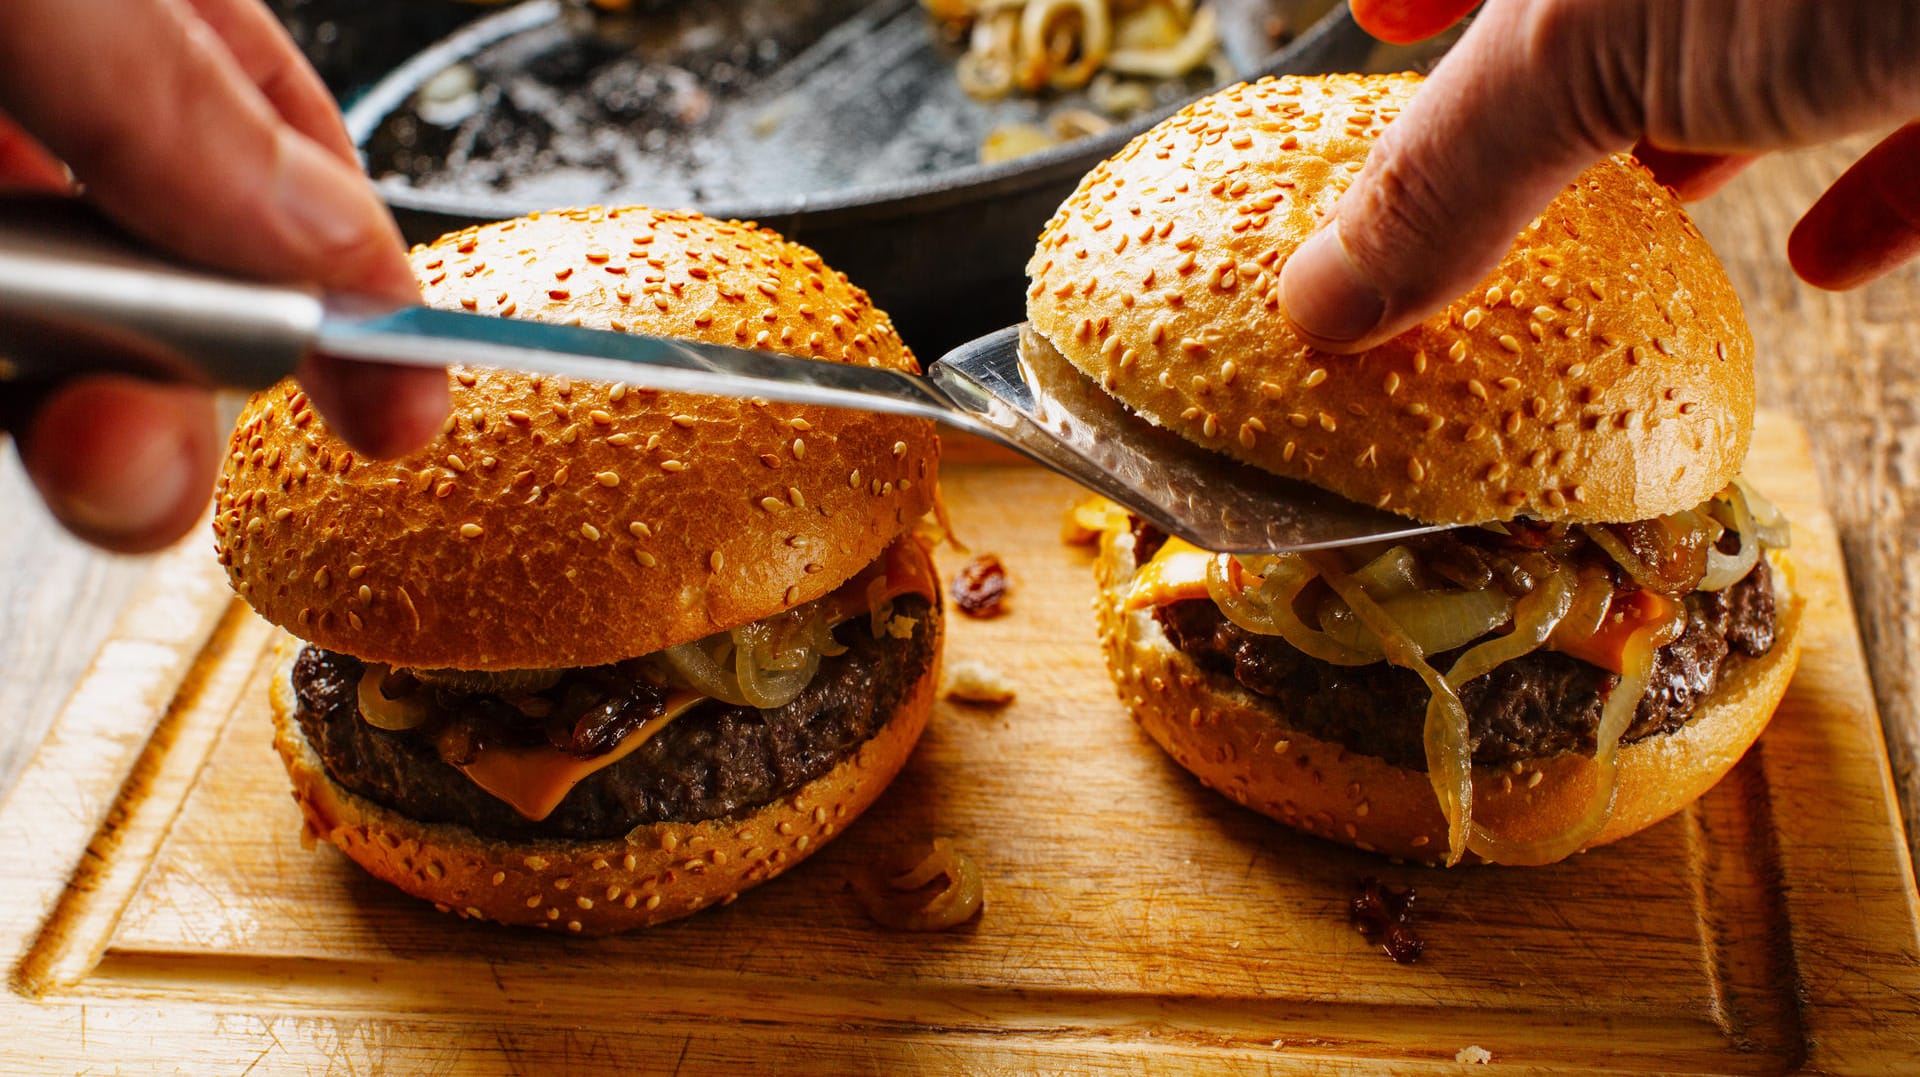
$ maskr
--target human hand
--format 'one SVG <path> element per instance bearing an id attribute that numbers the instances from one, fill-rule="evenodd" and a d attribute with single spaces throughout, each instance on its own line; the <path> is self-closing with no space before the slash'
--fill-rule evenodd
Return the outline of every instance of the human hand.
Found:
<path id="1" fill-rule="evenodd" d="M 322 83 L 260 0 L 8 0 L 0 5 L 0 192 L 69 192 L 77 179 L 87 197 L 127 228 L 185 259 L 251 276 L 418 302 L 418 293 L 396 226 L 360 171 L 336 108 Z M 27 470 L 54 515 L 74 533 L 108 549 L 131 553 L 157 548 L 189 530 L 208 502 L 224 441 L 205 390 L 118 377 L 87 377 L 32 395 L 0 384 L 0 428 L 15 432 Z M 449 404 L 444 374 L 314 357 L 298 373 L 304 388 L 335 429 L 355 448 L 379 457 L 403 453 L 437 434 Z"/>
<path id="2" fill-rule="evenodd" d="M 1629 146 L 1684 198 L 1704 197 L 1755 155 L 1908 120 L 1920 110 L 1920 2 L 1895 0 L 1488 0 L 1478 17 L 1378 142 L 1328 224 L 1291 256 L 1281 273 L 1282 302 L 1302 334 L 1332 352 L 1364 351 L 1439 310 L 1490 272 L 1528 221 L 1587 166 Z M 1907 123 L 1844 173 L 1798 223 L 1787 245 L 1792 266 L 1808 283 L 1827 288 L 1852 288 L 1920 253 L 1920 123 Z M 1406 42 L 1437 34 L 1470 11 L 1476 0 L 1350 0 L 1357 21 L 1385 40 Z"/>

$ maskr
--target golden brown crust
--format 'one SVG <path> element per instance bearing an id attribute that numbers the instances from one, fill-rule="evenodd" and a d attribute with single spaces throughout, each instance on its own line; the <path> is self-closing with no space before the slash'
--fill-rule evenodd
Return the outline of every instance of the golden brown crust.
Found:
<path id="1" fill-rule="evenodd" d="M 1470 293 L 1430 320 L 1359 357 L 1334 356 L 1304 346 L 1279 308 L 1277 270 L 1346 190 L 1379 132 L 1420 84 L 1412 75 L 1272 79 L 1231 88 L 1186 107 L 1089 173 L 1049 223 L 1029 264 L 1028 319 L 1077 366 L 1129 406 L 1194 441 L 1274 472 L 1316 482 L 1344 496 L 1434 522 L 1478 522 L 1523 514 L 1544 519 L 1623 521 L 1649 518 L 1699 504 L 1736 474 L 1747 452 L 1753 411 L 1751 343 L 1738 300 L 1721 266 L 1676 199 L 1631 158 L 1620 154 L 1589 169 L 1520 235 L 1502 263 Z"/>
<path id="2" fill-rule="evenodd" d="M 1122 607 L 1134 570 L 1130 535 L 1106 532 L 1095 568 L 1100 590 L 1095 605 L 1103 652 L 1121 698 L 1142 728 L 1178 762 L 1208 786 L 1242 804 L 1296 828 L 1369 851 L 1430 862 L 1445 857 L 1447 828 L 1426 773 L 1402 768 L 1290 729 L 1267 701 L 1199 668 L 1168 641 L 1149 609 L 1127 613 Z M 1736 764 L 1771 718 L 1799 662 L 1803 601 L 1792 589 L 1791 563 L 1779 552 L 1770 553 L 1779 609 L 1775 645 L 1766 656 L 1729 665 L 1712 695 L 1681 730 L 1628 744 L 1621 750 L 1614 815 L 1588 848 L 1611 843 L 1653 825 L 1698 798 Z M 1565 754 L 1526 764 L 1522 769 L 1474 767 L 1475 818 L 1496 834 L 1520 841 L 1563 831 L 1584 809 L 1591 757 Z"/>
<path id="3" fill-rule="evenodd" d="M 823 596 L 862 568 L 931 506 L 940 451 L 930 423 L 921 420 L 640 390 L 493 371 L 457 369 L 450 375 L 454 409 L 445 434 L 423 450 L 396 461 L 361 460 L 332 435 L 291 381 L 256 395 L 240 418 L 218 494 L 214 531 L 235 588 L 267 619 L 325 648 L 398 665 L 487 669 L 596 665 L 662 649 Z M 787 354 L 913 370 L 916 365 L 882 312 L 807 249 L 749 225 L 635 208 L 549 214 L 458 232 L 412 253 L 430 304 L 763 348 Z"/>
<path id="4" fill-rule="evenodd" d="M 724 904 L 802 861 L 852 823 L 887 787 L 905 763 L 931 714 L 939 672 L 941 617 L 933 617 L 935 660 L 880 731 L 832 770 L 789 795 L 740 817 L 694 823 L 664 823 L 639 827 L 620 840 L 509 842 L 482 837 L 461 826 L 417 821 L 365 799 L 334 782 L 296 724 L 290 672 L 298 641 L 282 639 L 281 664 L 271 687 L 275 747 L 288 771 L 309 838 L 330 842 L 371 874 L 458 916 L 591 935 L 620 932 L 679 918 L 714 904 Z"/>

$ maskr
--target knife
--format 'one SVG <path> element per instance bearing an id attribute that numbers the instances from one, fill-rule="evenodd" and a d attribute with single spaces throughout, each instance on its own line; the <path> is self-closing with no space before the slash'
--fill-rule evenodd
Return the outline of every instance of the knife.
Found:
<path id="1" fill-rule="evenodd" d="M 542 372 L 663 390 L 872 411 L 923 418 L 1001 444 L 1121 505 L 1166 532 L 1213 552 L 1260 553 L 1310 549 L 1397 538 L 1439 529 L 1344 500 L 1308 484 L 1280 478 L 1197 446 L 1131 413 L 1080 375 L 1037 334 L 1016 325 L 967 342 L 931 364 L 924 376 L 703 343 L 386 303 L 300 287 L 245 281 L 178 264 L 129 237 L 75 199 L 0 200 L 0 382 L 51 382 L 86 373 L 113 371 L 219 387 L 259 390 L 294 372 L 307 354 L 430 367 L 456 364 Z"/>

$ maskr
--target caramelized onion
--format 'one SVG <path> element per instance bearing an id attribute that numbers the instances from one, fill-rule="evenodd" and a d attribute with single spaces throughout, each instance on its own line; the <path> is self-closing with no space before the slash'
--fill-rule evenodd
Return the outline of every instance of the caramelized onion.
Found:
<path id="1" fill-rule="evenodd" d="M 389 731 L 400 731 L 414 729 L 425 723 L 430 715 L 430 709 L 425 699 L 417 691 L 402 691 L 396 696 L 388 696 L 389 680 L 401 680 L 386 664 L 366 664 L 357 689 L 359 712 L 365 721 L 376 728 Z"/>
<path id="2" fill-rule="evenodd" d="M 1744 579 L 1757 563 L 1760 553 L 1760 542 L 1750 529 L 1744 530 L 1730 528 L 1739 540 L 1739 548 L 1733 553 L 1723 553 L 1717 547 L 1709 551 L 1707 569 L 1696 590 L 1710 592 L 1718 592 Z"/>
<path id="3" fill-rule="evenodd" d="M 1489 634 L 1512 620 L 1515 607 L 1514 599 L 1498 588 L 1480 590 L 1415 592 L 1377 603 L 1397 628 L 1419 644 L 1424 654 L 1436 654 L 1460 647 Z M 1361 624 L 1348 605 L 1332 601 L 1322 613 L 1321 623 L 1328 636 L 1352 647 L 1378 646 L 1369 630 Z"/>
<path id="4" fill-rule="evenodd" d="M 826 606 L 816 603 L 660 652 L 675 682 L 732 705 L 768 709 L 785 706 L 811 683 L 823 658 L 845 653 L 848 648 L 833 636 L 833 627 Z"/>
<path id="5" fill-rule="evenodd" d="M 720 633 L 704 639 L 666 649 L 661 654 L 668 667 L 687 687 L 732 705 L 745 706 L 750 705 L 740 689 L 737 675 L 731 664 L 733 642 L 730 633 Z"/>
<path id="6" fill-rule="evenodd" d="M 1455 865 L 1466 852 L 1473 802 L 1470 731 L 1466 710 L 1454 688 L 1427 662 L 1419 644 L 1409 637 L 1361 587 L 1341 569 L 1335 556 L 1323 552 L 1304 555 L 1365 626 L 1377 636 L 1388 661 L 1419 674 L 1431 692 L 1423 735 L 1429 778 L 1448 824 L 1448 866 Z"/>
<path id="7" fill-rule="evenodd" d="M 1446 680 L 1456 690 L 1500 665 L 1534 651 L 1543 645 L 1574 604 L 1576 586 L 1573 571 L 1563 566 L 1542 574 L 1544 580 L 1513 607 L 1514 626 L 1510 632 L 1476 646 L 1461 656 L 1448 672 Z"/>
<path id="8" fill-rule="evenodd" d="M 1615 590 L 1613 580 L 1603 566 L 1591 563 L 1582 566 L 1572 604 L 1557 629 L 1572 638 L 1587 639 L 1599 631 L 1610 609 Z"/>
<path id="9" fill-rule="evenodd" d="M 855 879 L 856 888 L 871 918 L 893 930 L 936 931 L 948 929 L 972 919 L 984 904 L 984 881 L 976 862 L 954 848 L 950 839 L 941 838 L 909 850 L 907 855 L 882 868 L 875 875 Z M 944 879 L 943 886 L 930 894 L 927 888 Z"/>
<path id="10" fill-rule="evenodd" d="M 1207 582 L 1209 595 L 1227 618 L 1248 631 L 1282 638 L 1300 652 L 1335 665 L 1356 666 L 1377 662 L 1385 656 L 1380 647 L 1356 648 L 1340 642 L 1324 632 L 1310 627 L 1300 619 L 1294 605 L 1302 590 L 1315 578 L 1315 568 L 1299 555 L 1281 555 L 1266 560 L 1264 575 L 1258 576 L 1258 586 L 1245 588 L 1238 586 L 1235 577 L 1247 574 L 1233 556 L 1222 554 L 1209 561 Z"/>
<path id="11" fill-rule="evenodd" d="M 1730 485 L 1731 496 L 1744 506 L 1754 525 L 1755 536 L 1769 548 L 1788 548 L 1791 544 L 1790 525 L 1782 512 L 1759 492 L 1743 477 L 1736 477 Z"/>
<path id="12" fill-rule="evenodd" d="M 742 626 L 731 631 L 734 647 L 734 666 L 739 692 L 751 706 L 760 709 L 776 709 L 787 704 L 803 690 L 817 672 L 821 656 L 812 643 L 812 634 L 804 619 L 795 619 L 791 613 Z"/>
<path id="13" fill-rule="evenodd" d="M 1419 565 L 1413 551 L 1404 545 L 1394 545 L 1351 574 L 1353 578 L 1364 586 L 1370 594 L 1382 602 L 1420 589 Z"/>
<path id="14" fill-rule="evenodd" d="M 1711 519 L 1704 513 L 1689 509 L 1663 517 L 1624 524 L 1588 525 L 1583 531 L 1643 588 L 1668 596 L 1682 595 L 1694 589 L 1705 572 L 1712 544 Z"/>

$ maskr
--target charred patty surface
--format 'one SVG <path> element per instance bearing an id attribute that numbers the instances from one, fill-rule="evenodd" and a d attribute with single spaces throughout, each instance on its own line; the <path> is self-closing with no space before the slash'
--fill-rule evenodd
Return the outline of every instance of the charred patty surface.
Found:
<path id="1" fill-rule="evenodd" d="M 460 824 L 489 837 L 595 840 L 619 837 L 641 824 L 722 818 L 763 805 L 823 775 L 881 729 L 934 661 L 930 618 L 940 615 L 923 597 L 897 598 L 895 612 L 916 622 L 910 639 L 874 638 L 861 619 L 846 623 L 837 634 L 849 651 L 823 661 L 815 678 L 791 703 L 772 711 L 707 702 L 678 717 L 636 751 L 582 780 L 546 819 L 534 823 L 483 790 L 443 759 L 435 738 L 422 730 L 391 732 L 370 726 L 360 715 L 356 694 L 364 666 L 358 659 L 308 646 L 292 670 L 298 723 L 336 783 L 414 819 Z M 474 727 L 497 727 L 500 704 L 495 697 L 479 695 L 466 700 Z M 636 727 L 658 703 L 658 694 L 641 685 L 620 695 L 621 705 L 637 713 Z M 591 672 L 604 681 L 611 666 Z"/>
<path id="2" fill-rule="evenodd" d="M 1313 737 L 1411 769 L 1425 770 L 1423 731 L 1429 692 L 1417 673 L 1384 663 L 1341 667 L 1302 654 L 1280 638 L 1249 632 L 1230 622 L 1211 601 L 1191 600 L 1156 608 L 1154 614 L 1171 641 L 1205 671 L 1233 678 L 1244 689 L 1269 699 L 1288 724 Z M 1462 688 L 1476 764 L 1499 765 L 1571 752 L 1591 754 L 1605 698 L 1619 681 L 1618 675 L 1559 652 L 1539 650 L 1501 665 Z M 1685 597 L 1689 623 L 1681 636 L 1657 652 L 1651 683 L 1624 738 L 1628 742 L 1679 729 L 1714 688 L 1726 661 L 1766 654 L 1773 644 L 1775 605 L 1769 565 L 1763 558 L 1745 578 L 1720 593 L 1698 592 Z M 1434 664 L 1444 671 L 1462 650 L 1435 656 Z"/>

